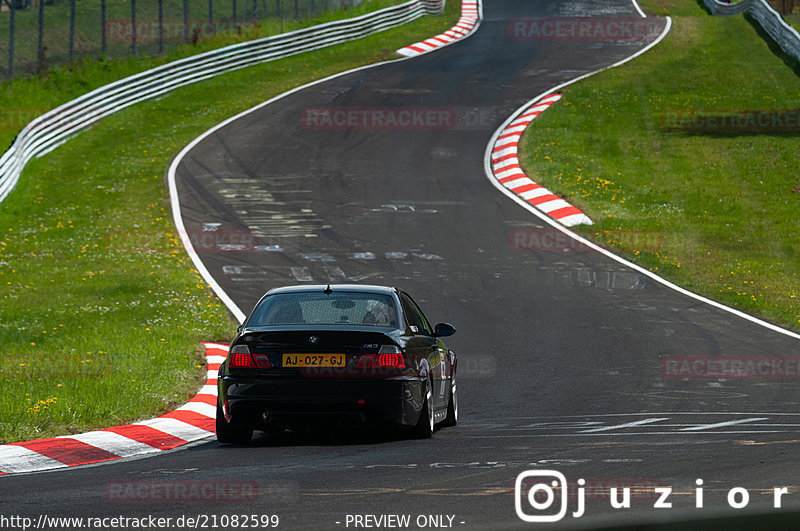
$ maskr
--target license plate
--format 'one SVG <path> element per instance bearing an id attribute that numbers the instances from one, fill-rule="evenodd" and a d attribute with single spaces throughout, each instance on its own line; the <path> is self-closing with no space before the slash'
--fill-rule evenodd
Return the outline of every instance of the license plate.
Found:
<path id="1" fill-rule="evenodd" d="M 283 367 L 345 367 L 346 354 L 283 354 L 282 359 L 282 363 Z"/>

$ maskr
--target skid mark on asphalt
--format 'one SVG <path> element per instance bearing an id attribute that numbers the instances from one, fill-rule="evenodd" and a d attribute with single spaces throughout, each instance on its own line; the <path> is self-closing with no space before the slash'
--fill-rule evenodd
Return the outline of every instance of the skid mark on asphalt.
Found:
<path id="1" fill-rule="evenodd" d="M 313 192 L 308 187 L 308 177 L 300 175 L 271 175 L 261 176 L 257 179 L 251 177 L 231 175 L 233 176 L 217 176 L 218 192 L 240 220 L 245 220 L 252 235 L 262 241 L 271 241 L 275 239 L 287 238 L 308 237 L 324 229 L 329 228 L 314 210 L 306 205 L 307 197 Z"/>
<path id="2" fill-rule="evenodd" d="M 696 434 L 706 436 L 756 434 L 800 433 L 800 414 L 794 413 L 766 412 L 658 412 L 646 413 L 543 417 L 522 417 L 492 422 L 490 426 L 474 424 L 475 429 L 487 428 L 485 434 L 472 436 L 489 438 L 540 437 L 563 437 L 624 436 L 628 437 L 643 436 L 685 436 Z"/>
<path id="3" fill-rule="evenodd" d="M 370 279 L 382 278 L 384 274 L 378 266 L 378 270 L 367 273 L 349 273 L 341 266 L 333 264 L 336 260 L 332 254 L 323 252 L 303 253 L 298 255 L 299 260 L 310 264 L 306 266 L 277 266 L 243 265 L 222 265 L 222 273 L 230 282 L 292 282 L 311 283 L 315 282 L 329 283 L 360 282 Z M 357 262 L 376 261 L 411 263 L 415 261 L 444 261 L 443 257 L 438 254 L 417 250 L 391 251 L 381 252 L 366 251 L 351 254 L 350 260 Z"/>

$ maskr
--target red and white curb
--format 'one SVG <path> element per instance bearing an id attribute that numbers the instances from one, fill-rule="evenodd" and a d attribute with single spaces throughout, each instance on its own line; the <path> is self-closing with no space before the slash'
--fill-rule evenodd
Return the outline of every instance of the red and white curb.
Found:
<path id="1" fill-rule="evenodd" d="M 462 7 L 461 16 L 457 24 L 447 31 L 439 35 L 430 38 L 424 41 L 418 42 L 397 50 L 397 53 L 408 57 L 412 57 L 432 51 L 436 49 L 453 43 L 469 35 L 475 31 L 481 18 L 480 9 L 480 0 L 462 0 Z"/>
<path id="2" fill-rule="evenodd" d="M 592 224 L 592 220 L 579 209 L 532 180 L 522 170 L 518 157 L 518 149 L 520 137 L 529 124 L 540 114 L 561 98 L 561 94 L 555 93 L 544 97 L 531 106 L 521 111 L 517 117 L 512 119 L 499 134 L 492 148 L 491 159 L 491 167 L 494 178 L 503 186 L 539 210 L 566 226 L 573 226 L 581 224 Z"/>
<path id="3" fill-rule="evenodd" d="M 207 379 L 205 384 L 189 402 L 175 410 L 154 419 L 80 434 L 0 445 L 0 475 L 33 472 L 97 463 L 169 450 L 189 443 L 214 436 L 217 398 L 217 373 L 220 365 L 227 357 L 228 346 L 205 342 L 207 365 Z"/>

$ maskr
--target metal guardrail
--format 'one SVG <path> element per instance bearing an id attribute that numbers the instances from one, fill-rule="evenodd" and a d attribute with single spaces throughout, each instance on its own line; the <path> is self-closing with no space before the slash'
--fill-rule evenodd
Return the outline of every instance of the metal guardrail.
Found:
<path id="1" fill-rule="evenodd" d="M 713 15 L 736 15 L 744 13 L 750 8 L 751 0 L 744 0 L 734 3 L 728 3 L 717 0 L 704 0 L 704 3 Z"/>
<path id="2" fill-rule="evenodd" d="M 411 0 L 402 4 L 357 17 L 323 24 L 278 35 L 229 46 L 166 64 L 101 87 L 54 109 L 35 119 L 24 128 L 0 159 L 0 203 L 4 200 L 15 186 L 25 166 L 30 160 L 44 155 L 105 116 L 135 104 L 158 96 L 183 86 L 246 67 L 353 40 L 406 23 L 426 15 L 439 13 L 443 10 L 445 0 Z"/>
<path id="3" fill-rule="evenodd" d="M 784 52 L 800 61 L 800 33 L 792 27 L 764 0 L 743 0 L 734 4 L 729 4 L 715 0 L 703 0 L 706 7 L 715 15 L 736 15 L 746 13 L 753 17 L 778 45 Z"/>

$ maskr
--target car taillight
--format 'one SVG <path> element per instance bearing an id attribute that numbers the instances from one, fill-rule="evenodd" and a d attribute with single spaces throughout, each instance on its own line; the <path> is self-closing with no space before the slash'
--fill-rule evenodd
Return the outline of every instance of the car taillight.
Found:
<path id="1" fill-rule="evenodd" d="M 270 368 L 271 366 L 269 359 L 266 354 L 255 353 L 253 356 L 255 359 L 256 363 L 259 368 Z"/>
<path id="2" fill-rule="evenodd" d="M 396 345 L 382 345 L 377 354 L 364 354 L 358 359 L 357 368 L 405 368 L 405 361 L 401 350 Z"/>
<path id="3" fill-rule="evenodd" d="M 389 367 L 404 368 L 405 366 L 403 355 L 397 347 L 392 347 L 396 350 L 388 350 L 386 351 L 382 348 L 372 366 L 385 367 Z"/>
<path id="4" fill-rule="evenodd" d="M 362 369 L 371 367 L 372 363 L 376 356 L 375 354 L 364 354 L 359 357 L 357 364 L 357 367 Z"/>
<path id="5" fill-rule="evenodd" d="M 270 368 L 270 363 L 266 354 L 257 353 L 254 355 L 251 354 L 249 348 L 246 344 L 240 344 L 234 346 L 231 350 L 228 357 L 229 361 L 229 368 Z"/>

